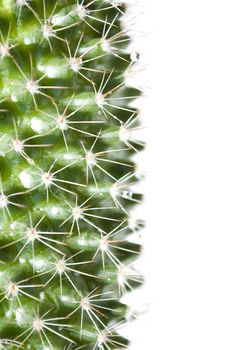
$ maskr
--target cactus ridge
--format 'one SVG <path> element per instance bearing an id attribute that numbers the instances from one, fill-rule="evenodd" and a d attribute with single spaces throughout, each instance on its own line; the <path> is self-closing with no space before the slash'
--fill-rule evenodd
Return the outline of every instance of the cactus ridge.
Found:
<path id="1" fill-rule="evenodd" d="M 121 329 L 127 321 L 128 308 L 121 300 L 122 296 L 142 284 L 143 278 L 133 265 L 141 250 L 141 244 L 131 239 L 132 235 L 140 230 L 144 223 L 135 219 L 132 210 L 143 199 L 137 188 L 140 177 L 133 157 L 144 148 L 144 144 L 137 138 L 136 133 L 140 128 L 139 113 L 133 103 L 142 92 L 127 82 L 139 56 L 129 50 L 129 30 L 122 26 L 121 19 L 127 8 L 122 0 L 0 0 L 0 349 L 71 350 L 79 349 L 96 350 L 124 349 L 128 347 L 128 340 L 121 336 Z"/>

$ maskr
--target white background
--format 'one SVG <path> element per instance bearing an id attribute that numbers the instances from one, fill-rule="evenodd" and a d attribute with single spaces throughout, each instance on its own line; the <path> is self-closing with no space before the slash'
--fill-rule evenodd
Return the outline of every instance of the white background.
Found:
<path id="1" fill-rule="evenodd" d="M 131 350 L 234 350 L 234 344 L 234 2 L 226 0 L 138 0 L 143 13 L 137 16 L 137 27 L 149 35 L 138 37 L 139 50 L 143 52 L 144 58 L 148 63 L 144 75 L 145 83 L 152 87 L 145 92 L 147 96 L 142 103 L 142 117 L 148 127 L 147 132 L 148 147 L 140 166 L 147 169 L 146 192 L 146 203 L 142 212 L 148 223 L 144 232 L 145 252 L 141 268 L 147 279 L 145 287 L 130 298 L 140 310 L 145 308 L 149 311 L 132 324 L 128 333 L 132 339 Z M 130 0 L 132 15 L 138 9 L 136 0 Z"/>

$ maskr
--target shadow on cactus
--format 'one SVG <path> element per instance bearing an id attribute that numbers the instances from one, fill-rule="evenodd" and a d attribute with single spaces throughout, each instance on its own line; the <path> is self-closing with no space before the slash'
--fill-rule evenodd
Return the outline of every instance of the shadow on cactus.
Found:
<path id="1" fill-rule="evenodd" d="M 121 302 L 120 296 L 142 284 L 142 278 L 132 265 L 141 251 L 141 245 L 132 242 L 129 237 L 143 225 L 132 221 L 130 214 L 133 207 L 141 201 L 141 194 L 135 191 L 139 178 L 133 158 L 144 146 L 135 136 L 135 131 L 139 129 L 138 112 L 131 103 L 141 94 L 140 90 L 126 84 L 125 73 L 134 63 L 128 48 L 130 39 L 127 29 L 122 28 L 121 19 L 125 12 L 125 5 L 119 1 L 97 0 L 37 0 L 1 0 L 0 5 L 0 213 L 0 349 L 108 350 L 127 348 L 129 342 L 118 333 L 126 322 L 127 306 Z"/>

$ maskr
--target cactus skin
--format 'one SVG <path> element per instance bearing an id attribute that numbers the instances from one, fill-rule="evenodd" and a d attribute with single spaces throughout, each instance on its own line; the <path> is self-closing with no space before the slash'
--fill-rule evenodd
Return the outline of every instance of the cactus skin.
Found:
<path id="1" fill-rule="evenodd" d="M 127 307 L 119 301 L 122 295 L 142 282 L 142 278 L 131 266 L 141 249 L 141 245 L 130 242 L 128 238 L 134 229 L 129 213 L 133 206 L 140 201 L 141 195 L 133 192 L 131 186 L 138 181 L 132 156 L 144 146 L 134 139 L 133 132 L 138 125 L 137 110 L 129 104 L 140 94 L 139 90 L 125 84 L 125 73 L 134 63 L 128 50 L 129 37 L 119 22 L 126 7 L 118 1 L 34 0 L 0 0 L 0 7 L 0 166 L 0 349 L 70 350 L 83 348 L 89 350 L 105 350 L 126 348 L 128 341 L 118 334 L 118 330 L 126 321 Z"/>

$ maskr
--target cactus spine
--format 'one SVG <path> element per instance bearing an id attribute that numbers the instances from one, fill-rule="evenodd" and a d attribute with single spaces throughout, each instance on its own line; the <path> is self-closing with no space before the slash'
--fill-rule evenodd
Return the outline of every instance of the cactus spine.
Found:
<path id="1" fill-rule="evenodd" d="M 89 350 L 105 350 L 126 348 L 129 342 L 118 334 L 118 330 L 126 321 L 127 307 L 119 300 L 123 294 L 140 284 L 142 279 L 132 265 L 141 248 L 139 244 L 132 243 L 128 238 L 132 231 L 139 229 L 140 224 L 129 219 L 131 208 L 142 199 L 140 194 L 134 192 L 132 186 L 138 181 L 132 156 L 144 146 L 134 138 L 134 132 L 138 127 L 137 110 L 130 105 L 141 92 L 126 84 L 126 73 L 135 63 L 128 49 L 129 37 L 127 31 L 121 27 L 121 18 L 126 8 L 121 1 L 95 0 L 0 0 L 0 220 L 0 349 L 70 350 L 83 348 Z"/>

